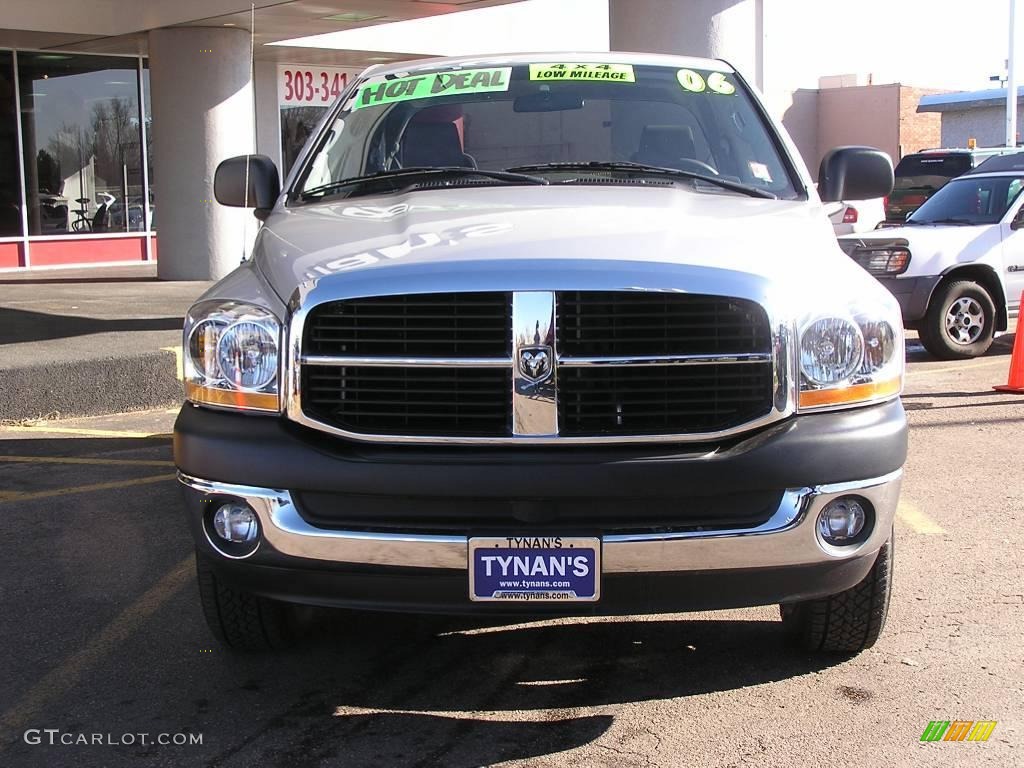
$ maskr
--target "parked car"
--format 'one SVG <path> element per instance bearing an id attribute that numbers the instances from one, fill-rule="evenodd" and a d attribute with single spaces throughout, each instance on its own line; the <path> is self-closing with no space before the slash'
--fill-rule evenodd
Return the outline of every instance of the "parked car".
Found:
<path id="1" fill-rule="evenodd" d="M 903 227 L 884 230 L 869 236 L 840 238 L 840 247 L 872 274 L 900 301 L 905 327 L 918 330 L 923 345 L 932 355 L 944 359 L 971 358 L 986 353 L 996 333 L 1007 330 L 1009 319 L 1019 315 L 1021 294 L 1024 289 L 1024 196 L 1020 195 L 1024 181 L 1024 168 L 1020 154 L 991 159 L 981 167 L 948 183 L 910 216 Z"/>
<path id="2" fill-rule="evenodd" d="M 884 152 L 859 146 L 833 150 L 822 162 L 819 197 L 793 144 L 741 76 L 723 61 L 652 55 L 577 54 L 429 60 L 374 67 L 355 79 L 310 138 L 281 189 L 273 161 L 258 155 L 226 159 L 215 172 L 215 196 L 222 205 L 252 205 L 263 223 L 251 259 L 209 289 L 187 313 L 184 340 L 187 402 L 175 423 L 175 457 L 195 545 L 201 604 L 214 635 L 232 648 L 278 648 L 293 639 L 293 604 L 490 616 L 628 614 L 775 604 L 797 643 L 813 651 L 853 653 L 874 644 L 885 622 L 892 582 L 893 524 L 906 448 L 903 340 L 897 301 L 840 251 L 820 202 L 882 197 L 892 186 L 892 164 Z"/>
<path id="3" fill-rule="evenodd" d="M 885 200 L 885 225 L 900 225 L 931 196 L 951 180 L 973 169 L 989 158 L 1016 151 L 1012 148 L 995 147 L 971 149 L 931 149 L 904 156 L 895 167 L 895 184 L 892 192 Z"/>
<path id="4" fill-rule="evenodd" d="M 844 201 L 826 204 L 825 208 L 833 228 L 834 233 L 838 236 L 873 231 L 885 220 L 885 209 L 883 197 L 869 200 L 857 201 Z"/>
<path id="5" fill-rule="evenodd" d="M 980 164 L 976 169 L 978 173 L 984 173 L 1002 171 L 1011 171 L 1024 173 L 1024 152 L 1017 146 L 1016 151 L 998 155 L 993 155 Z"/>

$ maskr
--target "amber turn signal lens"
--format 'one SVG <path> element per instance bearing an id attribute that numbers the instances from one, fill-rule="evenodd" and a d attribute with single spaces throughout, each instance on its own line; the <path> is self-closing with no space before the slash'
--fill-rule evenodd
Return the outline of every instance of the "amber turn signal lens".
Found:
<path id="1" fill-rule="evenodd" d="M 245 409 L 279 412 L 279 404 L 278 395 L 274 393 L 250 392 L 218 389 L 200 386 L 191 382 L 186 382 L 186 397 L 190 402 Z"/>
<path id="2" fill-rule="evenodd" d="M 799 398 L 799 404 L 801 408 L 825 407 L 832 405 L 845 405 L 874 400 L 895 395 L 900 392 L 902 382 L 899 377 L 887 380 L 854 385 L 843 388 L 838 388 L 802 391 Z"/>

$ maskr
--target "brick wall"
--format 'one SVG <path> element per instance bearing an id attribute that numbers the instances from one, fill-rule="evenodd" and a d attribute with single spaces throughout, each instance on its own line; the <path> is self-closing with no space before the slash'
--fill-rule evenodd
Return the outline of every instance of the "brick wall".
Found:
<path id="1" fill-rule="evenodd" d="M 917 108 L 922 96 L 944 92 L 940 90 L 900 86 L 898 125 L 898 144 L 902 155 L 913 153 L 925 148 L 935 148 L 944 146 L 942 132 L 941 117 L 940 113 L 917 113 Z M 900 159 L 894 154 L 894 161 Z"/>

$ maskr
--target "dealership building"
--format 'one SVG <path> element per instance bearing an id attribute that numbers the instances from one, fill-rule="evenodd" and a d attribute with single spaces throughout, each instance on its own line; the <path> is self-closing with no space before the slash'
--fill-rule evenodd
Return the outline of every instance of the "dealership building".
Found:
<path id="1" fill-rule="evenodd" d="M 834 111 L 855 102 L 886 110 L 884 119 L 864 107 L 854 111 L 864 126 L 864 144 L 875 138 L 890 154 L 899 154 L 908 113 L 916 115 L 917 91 L 855 88 L 838 92 L 835 82 L 807 90 L 774 66 L 790 46 L 780 36 L 793 33 L 794 8 L 767 0 L 536 0 L 522 4 L 505 0 L 256 0 L 252 26 L 250 3 L 228 0 L 5 0 L 0 26 L 0 271 L 91 265 L 157 262 L 158 276 L 167 279 L 211 279 L 225 274 L 242 258 L 260 223 L 248 212 L 219 206 L 212 198 L 215 166 L 226 157 L 255 151 L 272 157 L 285 174 L 312 127 L 349 80 L 368 65 L 445 52 L 435 45 L 442 35 L 423 35 L 424 43 L 392 51 L 327 48 L 301 43 L 306 38 L 470 11 L 491 14 L 510 7 L 552 9 L 545 2 L 586 13 L 599 8 L 605 36 L 595 48 L 725 57 L 765 93 L 768 108 L 786 124 L 812 170 L 828 146 L 857 139 L 856 121 L 836 119 Z M 572 47 L 571 29 L 549 30 L 544 50 Z M 918 115 L 924 126 L 933 125 L 938 140 L 937 116 Z"/>
<path id="2" fill-rule="evenodd" d="M 1003 146 L 1006 136 L 1006 120 L 1007 88 L 946 93 L 930 95 L 922 98 L 917 111 L 941 116 L 941 144 L 950 147 L 965 146 L 972 140 L 979 147 Z M 1019 87 L 1017 94 L 1018 114 L 1024 114 L 1024 87 Z M 1016 143 L 1021 144 L 1019 129 Z"/>

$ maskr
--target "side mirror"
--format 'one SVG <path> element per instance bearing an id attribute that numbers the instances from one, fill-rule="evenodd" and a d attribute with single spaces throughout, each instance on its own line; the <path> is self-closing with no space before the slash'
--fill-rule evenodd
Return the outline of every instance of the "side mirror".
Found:
<path id="1" fill-rule="evenodd" d="M 265 155 L 242 155 L 222 161 L 216 169 L 214 183 L 214 196 L 221 205 L 239 207 L 253 207 L 255 216 L 261 220 L 266 218 L 273 207 L 280 192 L 280 184 L 278 171 L 273 161 Z M 248 194 L 246 194 L 246 179 L 248 175 Z"/>
<path id="2" fill-rule="evenodd" d="M 834 202 L 848 200 L 863 200 L 884 197 L 890 194 L 894 185 L 894 175 L 892 161 L 887 154 L 875 148 L 860 146 L 845 146 L 835 148 L 828 152 L 821 162 L 818 179 L 818 191 L 823 202 Z"/>
<path id="3" fill-rule="evenodd" d="M 1019 230 L 1024 229 L 1024 208 L 1021 208 L 1016 215 L 1010 224 L 1010 230 Z"/>

